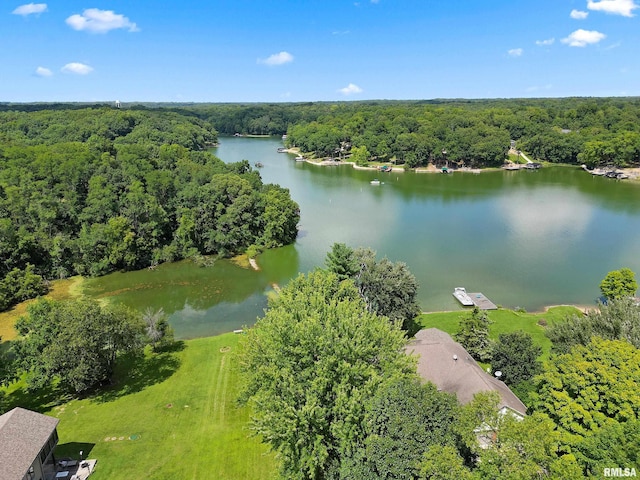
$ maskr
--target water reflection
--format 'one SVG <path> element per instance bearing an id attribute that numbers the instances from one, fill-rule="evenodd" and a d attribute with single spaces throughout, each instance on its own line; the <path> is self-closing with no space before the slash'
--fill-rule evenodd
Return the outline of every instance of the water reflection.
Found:
<path id="1" fill-rule="evenodd" d="M 527 249 L 534 250 L 539 254 L 552 252 L 557 253 L 562 253 L 580 241 L 587 230 L 593 216 L 593 209 L 584 195 L 574 191 L 553 187 L 543 187 L 536 190 L 534 195 L 527 191 L 519 191 L 513 192 L 505 199 L 497 204 L 497 210 L 504 218 L 507 225 L 508 241 Z"/>

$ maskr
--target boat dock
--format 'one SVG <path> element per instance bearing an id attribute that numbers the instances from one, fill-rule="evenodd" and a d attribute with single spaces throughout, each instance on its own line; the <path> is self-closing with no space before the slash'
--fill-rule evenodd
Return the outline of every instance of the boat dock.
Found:
<path id="1" fill-rule="evenodd" d="M 475 306 L 482 310 L 495 310 L 499 308 L 485 296 L 481 293 L 467 293 L 473 302 Z"/>

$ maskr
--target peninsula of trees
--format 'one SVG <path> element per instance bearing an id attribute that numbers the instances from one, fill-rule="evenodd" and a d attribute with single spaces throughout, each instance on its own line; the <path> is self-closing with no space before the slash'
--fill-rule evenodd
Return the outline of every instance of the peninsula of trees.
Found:
<path id="1" fill-rule="evenodd" d="M 265 248 L 291 243 L 296 239 L 299 209 L 287 190 L 276 185 L 264 185 L 258 172 L 252 170 L 247 160 L 227 165 L 204 149 L 217 141 L 217 133 L 210 123 L 188 114 L 156 110 L 119 110 L 108 107 L 93 108 L 0 112 L 0 284 L 0 309 L 47 291 L 42 279 L 61 278 L 77 274 L 101 275 L 117 270 L 132 270 L 196 255 L 231 255 L 244 252 L 250 246 Z"/>

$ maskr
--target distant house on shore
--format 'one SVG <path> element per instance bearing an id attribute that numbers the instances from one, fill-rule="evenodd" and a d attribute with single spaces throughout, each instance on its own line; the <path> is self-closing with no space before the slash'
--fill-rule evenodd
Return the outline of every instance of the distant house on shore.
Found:
<path id="1" fill-rule="evenodd" d="M 415 339 L 406 348 L 406 354 L 416 353 L 419 357 L 417 370 L 422 379 L 434 383 L 439 390 L 455 394 L 462 405 L 470 402 L 476 393 L 495 391 L 500 397 L 499 409 L 501 414 L 510 413 L 522 419 L 526 414 L 526 407 L 510 389 L 506 384 L 485 372 L 459 343 L 455 342 L 449 334 L 436 328 L 422 329 L 415 335 Z"/>
<path id="2" fill-rule="evenodd" d="M 55 462 L 53 451 L 58 442 L 57 427 L 59 420 L 55 418 L 18 407 L 0 416 L 0 480 L 43 480 L 55 475 Z"/>

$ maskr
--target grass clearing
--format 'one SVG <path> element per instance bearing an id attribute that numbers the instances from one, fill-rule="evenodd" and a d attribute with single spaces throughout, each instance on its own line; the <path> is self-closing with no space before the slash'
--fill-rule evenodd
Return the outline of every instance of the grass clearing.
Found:
<path id="1" fill-rule="evenodd" d="M 489 317 L 492 322 L 489 329 L 491 339 L 497 340 L 499 334 L 522 330 L 532 335 L 534 343 L 542 348 L 542 360 L 548 359 L 551 343 L 544 333 L 544 327 L 537 323 L 541 320 L 545 320 L 549 325 L 564 318 L 575 314 L 582 315 L 580 310 L 572 306 L 555 306 L 544 312 L 528 313 L 505 309 L 487 311 Z M 460 319 L 470 314 L 470 310 L 460 310 L 462 311 L 425 313 L 418 317 L 417 322 L 422 328 L 438 328 L 452 335 L 457 332 Z"/>
<path id="2" fill-rule="evenodd" d="M 0 338 L 5 341 L 14 340 L 18 334 L 14 327 L 18 318 L 26 314 L 28 305 L 38 300 L 32 299 L 20 303 L 8 310 L 0 313 Z M 68 278 L 69 279 L 51 281 L 50 290 L 44 298 L 55 300 L 64 300 L 76 297 L 82 294 L 82 285 L 83 279 L 79 276 Z"/>
<path id="3" fill-rule="evenodd" d="M 10 405 L 18 404 L 59 418 L 58 434 L 60 438 L 56 456 L 77 458 L 81 449 L 85 458 L 99 459 L 92 480 L 114 480 L 136 478 L 171 479 L 268 479 L 276 477 L 277 467 L 275 456 L 249 430 L 250 409 L 235 404 L 241 385 L 237 352 L 239 336 L 232 333 L 218 336 L 185 341 L 181 350 L 153 355 L 146 353 L 144 360 L 123 364 L 117 373 L 115 386 L 91 398 L 76 399 L 54 406 L 47 396 L 27 395 L 19 384 L 11 387 L 6 399 Z"/>

